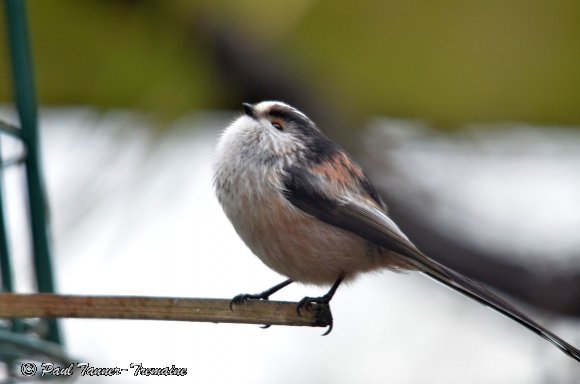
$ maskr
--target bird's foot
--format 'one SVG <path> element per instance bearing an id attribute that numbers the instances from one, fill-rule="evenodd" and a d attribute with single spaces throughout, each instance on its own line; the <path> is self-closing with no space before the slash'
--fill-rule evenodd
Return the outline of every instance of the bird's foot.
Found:
<path id="1" fill-rule="evenodd" d="M 231 300 L 229 304 L 229 308 L 233 311 L 233 306 L 242 304 L 250 300 L 269 300 L 269 295 L 265 295 L 263 291 L 262 293 L 256 294 L 241 294 L 237 295 L 233 298 Z"/>
<path id="2" fill-rule="evenodd" d="M 269 295 L 265 295 L 263 291 L 262 293 L 258 294 L 240 294 L 231 299 L 229 306 L 231 311 L 233 311 L 233 306 L 242 304 L 250 300 L 269 300 Z M 260 326 L 260 328 L 264 329 L 268 328 L 272 325 L 270 324 L 267 324 Z"/>
<path id="3" fill-rule="evenodd" d="M 326 295 L 319 297 L 305 297 L 298 302 L 297 307 L 297 312 L 299 316 L 302 316 L 301 310 L 306 308 L 307 312 L 311 308 L 313 303 L 329 306 L 330 300 L 332 299 L 332 295 Z M 331 317 L 330 323 L 327 330 L 321 336 L 326 336 L 332 331 L 333 327 L 333 322 Z"/>
<path id="4" fill-rule="evenodd" d="M 230 310 L 233 311 L 233 306 L 245 303 L 249 300 L 269 300 L 270 295 L 271 295 L 283 288 L 292 283 L 292 279 L 288 279 L 277 285 L 273 287 L 258 294 L 240 294 L 236 296 L 230 301 L 229 306 Z M 264 329 L 270 327 L 271 325 L 266 324 L 260 327 Z"/>
<path id="5" fill-rule="evenodd" d="M 313 303 L 320 304 L 329 304 L 331 298 L 326 295 L 319 297 L 305 297 L 298 302 L 297 307 L 296 309 L 299 316 L 302 316 L 301 311 L 303 309 L 309 310 L 311 307 Z"/>
<path id="6" fill-rule="evenodd" d="M 345 276 L 344 272 L 338 278 L 327 293 L 325 295 L 318 297 L 305 297 L 298 302 L 296 310 L 298 315 L 302 317 L 301 310 L 304 309 L 309 310 L 313 303 L 325 305 L 327 310 L 330 312 L 329 304 L 339 286 L 342 282 Z M 330 323 L 326 332 L 322 336 L 328 335 L 332 331 L 333 327 L 332 316 L 330 319 Z"/>

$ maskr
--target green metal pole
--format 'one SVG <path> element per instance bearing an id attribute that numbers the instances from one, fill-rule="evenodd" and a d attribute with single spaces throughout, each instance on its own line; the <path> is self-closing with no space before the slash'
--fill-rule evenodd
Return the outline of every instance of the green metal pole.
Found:
<path id="1" fill-rule="evenodd" d="M 9 251 L 8 228 L 6 222 L 4 204 L 5 200 L 4 189 L 4 179 L 3 164 L 0 163 L 0 265 L 1 292 L 14 292 L 13 273 Z M 13 319 L 11 323 L 12 331 L 17 333 L 23 331 L 23 323 L 17 319 Z M 0 162 L 2 161 L 2 155 L 0 150 Z"/>
<path id="2" fill-rule="evenodd" d="M 28 183 L 28 197 L 36 278 L 39 292 L 54 292 L 53 271 L 50 255 L 48 223 L 46 209 L 47 202 L 42 178 L 41 163 L 39 150 L 40 146 L 38 134 L 37 105 L 34 84 L 32 63 L 24 1 L 20 0 L 6 0 L 8 34 L 16 101 L 22 132 L 22 138 L 27 148 L 27 156 L 25 164 Z M 60 334 L 57 322 L 49 319 L 49 333 L 47 339 L 56 342 L 60 342 Z"/>
<path id="3" fill-rule="evenodd" d="M 3 180 L 3 167 L 0 163 L 0 266 L 1 292 L 13 292 L 12 266 L 11 265 L 7 232 L 8 234 L 5 218 L 4 205 Z M 2 161 L 2 156 L 0 150 L 0 162 Z"/>

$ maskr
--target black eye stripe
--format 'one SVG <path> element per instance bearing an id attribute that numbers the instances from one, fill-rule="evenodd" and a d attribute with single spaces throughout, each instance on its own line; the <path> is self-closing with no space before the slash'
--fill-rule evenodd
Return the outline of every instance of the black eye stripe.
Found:
<path id="1" fill-rule="evenodd" d="M 309 119 L 302 115 L 292 110 L 274 107 L 267 112 L 268 116 L 272 118 L 278 118 L 290 122 L 294 122 L 300 125 L 305 126 L 309 126 L 313 124 Z"/>

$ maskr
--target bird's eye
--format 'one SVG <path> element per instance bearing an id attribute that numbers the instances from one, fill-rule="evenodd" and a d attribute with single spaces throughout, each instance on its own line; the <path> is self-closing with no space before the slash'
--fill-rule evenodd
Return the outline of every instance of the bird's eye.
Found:
<path id="1" fill-rule="evenodd" d="M 271 124 L 273 127 L 280 131 L 283 131 L 283 127 L 281 123 L 277 121 L 272 121 Z"/>

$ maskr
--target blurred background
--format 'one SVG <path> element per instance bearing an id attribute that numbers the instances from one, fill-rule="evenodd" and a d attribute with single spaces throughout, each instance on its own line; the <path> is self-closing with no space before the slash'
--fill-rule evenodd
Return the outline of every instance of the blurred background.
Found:
<path id="1" fill-rule="evenodd" d="M 211 173 L 213 150 L 220 131 L 239 113 L 241 103 L 277 98 L 298 107 L 365 165 L 399 225 L 425 253 L 490 286 L 547 327 L 576 346 L 580 345 L 580 116 L 580 3 L 569 1 L 361 1 L 346 3 L 310 0 L 270 1 L 30 0 L 27 4 L 39 102 L 43 163 L 48 189 L 57 291 L 68 294 L 230 297 L 242 292 L 260 292 L 284 279 L 261 264 L 236 236 L 213 195 Z M 149 367 L 174 365 L 188 368 L 188 381 L 258 383 L 284 382 L 359 383 L 576 383 L 580 378 L 579 365 L 523 327 L 417 274 L 380 273 L 363 277 L 341 289 L 333 301 L 335 328 L 329 337 L 319 337 L 321 330 L 275 327 L 264 331 L 255 326 L 125 321 L 62 320 L 67 352 L 93 366 L 122 367 L 138 361 Z M 5 185 L 18 292 L 33 291 L 21 166 L 10 166 L 5 169 Z M 5 28 L 0 28 L 0 119 L 15 123 Z M 283 290 L 276 298 L 294 300 L 326 291 L 322 288 L 299 286 Z M 22 153 L 20 145 L 2 136 L 3 157 L 12 159 Z M 107 378 L 105 382 L 138 382 L 128 375 Z M 80 378 L 79 382 L 99 382 L 98 378 Z"/>

